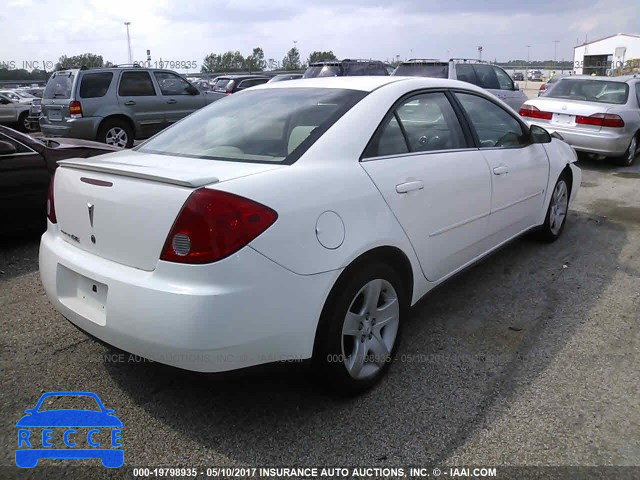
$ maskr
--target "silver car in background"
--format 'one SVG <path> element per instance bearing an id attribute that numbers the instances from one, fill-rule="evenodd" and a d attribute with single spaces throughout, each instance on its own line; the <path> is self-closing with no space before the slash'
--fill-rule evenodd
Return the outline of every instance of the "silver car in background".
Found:
<path id="1" fill-rule="evenodd" d="M 532 125 L 538 125 L 550 132 L 557 132 L 577 151 L 613 159 L 621 166 L 631 166 L 638 156 L 640 139 L 640 77 L 632 76 L 611 77 L 601 76 L 570 76 L 562 79 L 543 96 L 527 101 L 520 109 L 519 113 Z"/>

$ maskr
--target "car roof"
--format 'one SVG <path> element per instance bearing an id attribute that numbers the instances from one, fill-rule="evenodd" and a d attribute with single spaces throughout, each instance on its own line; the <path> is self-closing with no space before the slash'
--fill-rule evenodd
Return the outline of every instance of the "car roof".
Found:
<path id="1" fill-rule="evenodd" d="M 482 89 L 469 83 L 455 80 L 436 78 L 404 76 L 343 76 L 339 77 L 326 77 L 304 78 L 297 82 L 282 82 L 268 83 L 252 87 L 252 90 L 268 88 L 331 88 L 357 90 L 366 92 L 370 92 L 387 85 L 399 82 L 412 82 L 416 89 L 427 88 L 463 88 L 469 90 L 483 91 Z"/>

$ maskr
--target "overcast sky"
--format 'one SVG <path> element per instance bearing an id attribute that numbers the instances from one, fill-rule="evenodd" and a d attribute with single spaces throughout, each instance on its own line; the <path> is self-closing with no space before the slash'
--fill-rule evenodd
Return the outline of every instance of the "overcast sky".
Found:
<path id="1" fill-rule="evenodd" d="M 231 0 L 208 1 L 204 0 L 5 0 L 0 15 L 0 62 L 47 61 L 55 62 L 62 55 L 96 53 L 115 63 L 126 63 L 127 57 L 125 21 L 129 21 L 134 60 L 145 60 L 146 49 L 150 49 L 154 60 L 197 61 L 199 68 L 206 53 L 238 50 L 245 56 L 256 46 L 262 47 L 266 58 L 281 59 L 296 40 L 303 60 L 314 50 L 332 50 L 339 57 L 391 59 L 396 56 L 430 58 L 477 57 L 477 46 L 483 45 L 483 59 L 503 61 L 527 57 L 527 45 L 531 45 L 531 59 L 552 59 L 554 55 L 554 40 L 558 40 L 557 60 L 572 59 L 575 43 L 618 33 L 640 33 L 640 11 L 637 0 L 530 0 L 385 0 Z"/>

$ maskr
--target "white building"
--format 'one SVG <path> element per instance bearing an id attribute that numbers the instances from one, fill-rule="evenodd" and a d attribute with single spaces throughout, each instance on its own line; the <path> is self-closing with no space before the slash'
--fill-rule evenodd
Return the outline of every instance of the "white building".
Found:
<path id="1" fill-rule="evenodd" d="M 588 75 L 595 73 L 598 75 L 605 75 L 636 62 L 640 59 L 640 34 L 628 34 L 620 33 L 589 42 L 574 47 L 574 70 L 576 74 L 584 74 Z"/>

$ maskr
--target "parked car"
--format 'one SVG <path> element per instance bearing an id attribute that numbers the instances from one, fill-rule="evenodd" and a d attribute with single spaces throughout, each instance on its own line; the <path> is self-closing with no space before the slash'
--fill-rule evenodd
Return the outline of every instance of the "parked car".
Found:
<path id="1" fill-rule="evenodd" d="M 54 137 L 67 137 L 99 141 L 111 145 L 130 148 L 134 140 L 147 138 L 209 103 L 213 100 L 178 74 L 170 70 L 152 69 L 137 67 L 111 67 L 113 68 L 73 69 L 55 72 L 50 78 L 43 93 L 40 126 L 43 134 Z"/>
<path id="2" fill-rule="evenodd" d="M 15 126 L 22 131 L 28 131 L 30 127 L 29 117 L 30 105 L 17 101 L 2 93 L 0 93 L 0 124 Z"/>
<path id="3" fill-rule="evenodd" d="M 524 74 L 521 72 L 514 72 L 512 77 L 514 81 L 524 81 L 525 79 Z"/>
<path id="4" fill-rule="evenodd" d="M 3 235 L 9 235 L 27 230 L 43 229 L 46 224 L 46 208 L 47 192 L 51 176 L 56 168 L 58 160 L 69 158 L 85 158 L 117 150 L 118 148 L 100 143 L 73 139 L 37 139 L 0 125 L 0 223 Z"/>
<path id="5" fill-rule="evenodd" d="M 290 74 L 286 73 L 288 74 L 279 74 L 272 77 L 271 78 L 268 82 L 269 83 L 298 79 L 302 78 L 303 74 Z"/>
<path id="6" fill-rule="evenodd" d="M 527 101 L 520 110 L 520 114 L 532 125 L 538 125 L 550 130 L 558 132 L 575 150 L 608 158 L 623 166 L 631 166 L 638 157 L 640 137 L 640 78 L 633 76 L 610 77 L 602 76 L 570 76 L 561 79 L 541 97 Z"/>
<path id="7" fill-rule="evenodd" d="M 48 228 L 40 243 L 40 272 L 45 291 L 56 309 L 81 330 L 122 350 L 188 370 L 223 371 L 269 362 L 310 359 L 315 372 L 339 391 L 353 393 L 371 387 L 386 373 L 408 318 L 408 308 L 438 284 L 523 233 L 537 229 L 540 236 L 550 242 L 561 236 L 570 200 L 574 198 L 582 180 L 573 149 L 538 126 L 530 127 L 514 112 L 479 87 L 449 80 L 371 76 L 311 79 L 253 87 L 208 106 L 134 149 L 91 159 L 61 161 L 50 190 Z"/>
<path id="8" fill-rule="evenodd" d="M 384 63 L 376 60 L 358 59 L 346 59 L 342 60 L 317 62 L 309 64 L 302 77 L 305 78 L 328 77 L 341 76 L 387 76 L 389 73 Z"/>
<path id="9" fill-rule="evenodd" d="M 42 98 L 43 90 L 44 92 L 44 87 L 25 87 L 27 88 L 22 88 L 18 90 L 23 91 L 32 95 L 37 98 Z"/>
<path id="10" fill-rule="evenodd" d="M 259 75 L 254 75 L 248 74 L 246 75 L 228 75 L 217 77 L 211 92 L 207 93 L 207 97 L 215 101 L 248 88 L 263 84 L 269 81 L 270 77 Z"/>
<path id="11" fill-rule="evenodd" d="M 0 90 L 0 94 L 16 102 L 27 105 L 30 105 L 31 103 L 36 97 L 25 92 L 21 92 L 18 90 Z"/>
<path id="12" fill-rule="evenodd" d="M 27 120 L 28 124 L 27 131 L 36 131 L 40 129 L 39 122 L 39 118 L 42 112 L 41 98 L 35 98 L 31 104 L 29 111 L 29 114 Z"/>
<path id="13" fill-rule="evenodd" d="M 553 76 L 546 82 L 539 86 L 538 96 L 541 96 L 547 91 L 562 78 L 570 76 L 569 74 L 557 74 Z"/>
<path id="14" fill-rule="evenodd" d="M 528 80 L 531 81 L 543 81 L 543 73 L 539 70 L 529 70 L 528 75 Z"/>
<path id="15" fill-rule="evenodd" d="M 412 59 L 400 64 L 393 73 L 394 76 L 417 76 L 454 79 L 474 84 L 487 90 L 499 98 L 512 108 L 517 111 L 527 98 L 525 94 L 506 72 L 502 68 L 479 60 L 469 59 L 451 59 L 447 61 L 442 61 L 435 59 Z"/>

